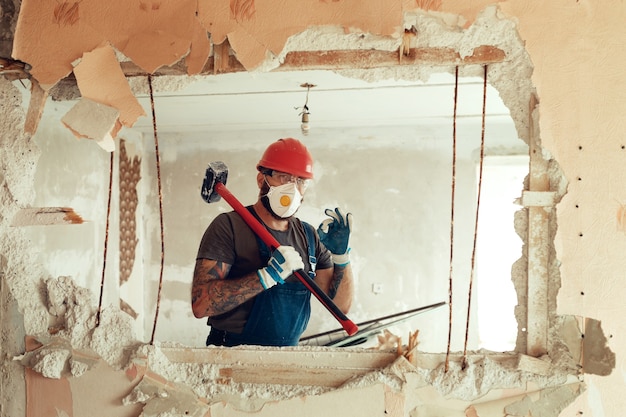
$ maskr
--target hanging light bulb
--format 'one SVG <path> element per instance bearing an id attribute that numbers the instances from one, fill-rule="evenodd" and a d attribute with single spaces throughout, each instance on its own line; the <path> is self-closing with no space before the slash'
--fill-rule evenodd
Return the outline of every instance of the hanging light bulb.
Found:
<path id="1" fill-rule="evenodd" d="M 310 127 L 309 124 L 309 115 L 308 108 L 309 107 L 305 106 L 303 112 L 300 114 L 302 114 L 301 123 L 301 130 L 304 136 L 308 135 Z"/>
<path id="2" fill-rule="evenodd" d="M 311 87 L 315 87 L 315 85 L 307 83 L 303 83 L 305 84 L 301 84 L 301 87 L 306 87 L 307 89 L 306 99 L 304 104 L 302 108 L 302 112 L 300 113 L 301 117 L 301 130 L 303 135 L 308 135 L 310 128 L 309 121 L 309 117 L 310 113 L 308 105 L 308 98 L 309 92 Z"/>

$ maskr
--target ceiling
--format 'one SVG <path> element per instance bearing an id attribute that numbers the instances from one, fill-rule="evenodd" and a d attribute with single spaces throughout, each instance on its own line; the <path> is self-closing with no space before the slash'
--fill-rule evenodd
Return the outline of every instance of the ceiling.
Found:
<path id="1" fill-rule="evenodd" d="M 153 77 L 154 105 L 158 132 L 189 132 L 299 128 L 304 104 L 307 103 L 311 128 L 332 128 L 437 124 L 450 125 L 454 112 L 455 79 L 453 75 L 446 73 L 433 74 L 427 82 L 418 81 L 384 80 L 370 82 L 359 79 L 346 77 L 331 71 L 312 71 L 249 73 L 243 72 L 197 77 L 175 76 Z M 459 78 L 457 106 L 457 120 L 480 123 L 483 103 L 483 79 L 475 78 Z M 130 84 L 147 115 L 138 119 L 133 128 L 143 132 L 153 132 L 152 113 L 146 77 L 131 77 Z M 486 115 L 490 121 L 513 125 L 508 108 L 502 102 L 496 89 L 488 85 L 487 92 Z M 49 97 L 41 124 L 52 123 L 58 126 L 60 119 L 77 101 L 52 101 Z M 308 90 L 308 101 L 306 84 L 315 85 Z M 28 96 L 23 102 L 28 105 Z M 27 96 L 27 89 L 21 88 Z"/>
<path id="2" fill-rule="evenodd" d="M 454 75 L 442 73 L 433 75 L 427 82 L 386 80 L 371 82 L 346 77 L 330 71 L 301 71 L 303 72 L 235 73 L 204 77 L 193 82 L 189 76 L 186 86 L 176 91 L 164 92 L 170 81 L 154 79 L 154 102 L 157 125 L 160 132 L 176 132 L 214 130 L 247 130 L 292 128 L 300 124 L 303 106 L 307 103 L 311 128 L 328 127 L 354 127 L 400 125 L 432 123 L 450 123 L 454 110 Z M 482 114 L 483 80 L 479 78 L 463 78 L 459 80 L 457 114 L 458 119 L 476 118 L 480 120 Z M 486 113 L 493 121 L 494 117 L 510 120 L 509 111 L 502 102 L 497 91 L 489 86 L 487 92 Z M 137 96 L 149 117 L 141 117 L 134 128 L 152 131 L 151 109 L 149 97 L 144 94 Z M 305 84 L 315 85 L 307 90 Z M 179 87 L 180 78 L 174 83 Z"/>

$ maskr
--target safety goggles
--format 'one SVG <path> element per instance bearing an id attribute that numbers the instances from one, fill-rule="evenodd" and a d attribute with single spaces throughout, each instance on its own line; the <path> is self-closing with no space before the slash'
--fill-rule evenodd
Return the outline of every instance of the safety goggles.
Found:
<path id="1" fill-rule="evenodd" d="M 261 171 L 263 174 L 272 178 L 276 181 L 283 185 L 290 183 L 295 183 L 297 187 L 303 190 L 307 188 L 312 180 L 299 177 L 286 173 L 274 170 L 268 170 L 270 169 Z"/>

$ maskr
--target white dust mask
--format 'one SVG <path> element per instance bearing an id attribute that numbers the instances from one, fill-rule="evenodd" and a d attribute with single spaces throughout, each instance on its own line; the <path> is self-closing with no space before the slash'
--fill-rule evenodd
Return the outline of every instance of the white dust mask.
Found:
<path id="1" fill-rule="evenodd" d="M 302 200 L 302 196 L 295 183 L 288 183 L 278 186 L 271 186 L 267 194 L 271 209 L 274 213 L 280 217 L 285 218 L 292 216 L 296 212 L 300 205 Z"/>

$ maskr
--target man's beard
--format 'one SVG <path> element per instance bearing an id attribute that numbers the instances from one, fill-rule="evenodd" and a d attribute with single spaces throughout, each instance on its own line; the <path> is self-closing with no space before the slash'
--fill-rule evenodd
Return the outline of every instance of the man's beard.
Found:
<path id="1" fill-rule="evenodd" d="M 259 196 L 262 203 L 262 204 L 272 217 L 278 220 L 282 220 L 283 218 L 279 216 L 272 210 L 267 193 L 268 193 L 270 188 L 265 178 L 262 186 L 259 192 Z"/>
<path id="2" fill-rule="evenodd" d="M 282 220 L 286 219 L 280 216 L 279 216 L 273 211 L 269 202 L 269 198 L 266 196 L 261 197 L 261 199 L 263 205 L 273 218 L 277 219 L 278 220 Z"/>

